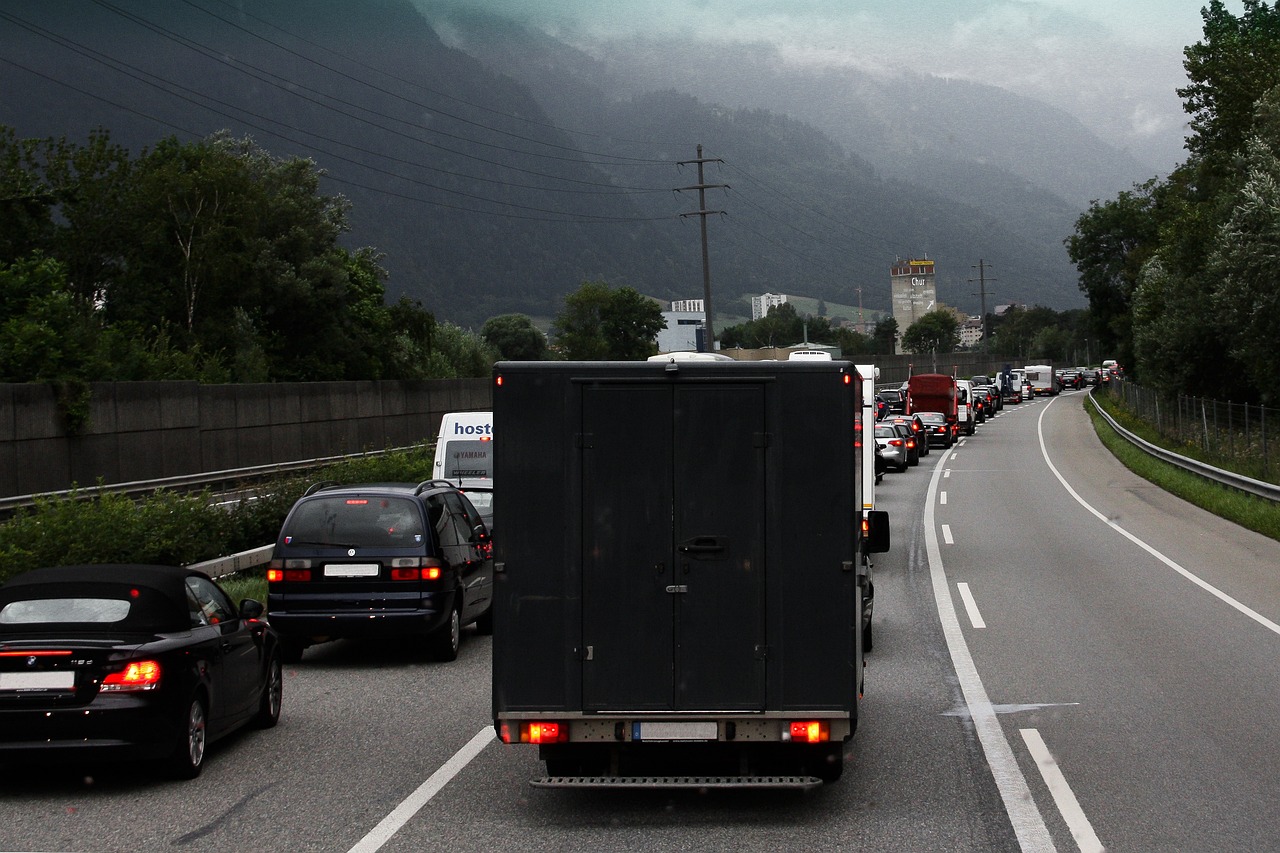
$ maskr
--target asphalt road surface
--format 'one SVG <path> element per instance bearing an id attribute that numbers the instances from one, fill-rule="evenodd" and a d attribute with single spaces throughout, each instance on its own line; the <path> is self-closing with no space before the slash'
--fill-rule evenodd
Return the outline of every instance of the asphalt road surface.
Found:
<path id="1" fill-rule="evenodd" d="M 385 644 L 335 643 L 309 650 L 301 665 L 287 667 L 284 712 L 276 730 L 245 732 L 213 747 L 202 777 L 185 783 L 158 780 L 142 768 L 8 766 L 0 776 L 0 849 L 55 851 L 287 850 L 292 851 L 640 851 L 847 850 L 1280 850 L 1280 750 L 1275 737 L 1280 709 L 1280 546 L 1195 509 L 1136 478 L 1108 455 L 1093 433 L 1077 393 L 1010 407 L 948 453 L 937 449 L 905 474 L 887 474 L 877 493 L 877 506 L 890 512 L 894 548 L 877 560 L 875 627 L 859 724 L 841 781 L 810 793 L 533 790 L 527 782 L 543 773 L 534 748 L 502 746 L 491 737 L 489 639 L 467 631 L 458 661 L 437 665 Z"/>

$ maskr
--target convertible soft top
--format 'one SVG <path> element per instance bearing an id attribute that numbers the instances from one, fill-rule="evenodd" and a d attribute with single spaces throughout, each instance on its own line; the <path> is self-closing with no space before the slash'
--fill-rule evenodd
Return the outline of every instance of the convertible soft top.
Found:
<path id="1" fill-rule="evenodd" d="M 198 570 L 183 567 L 135 564 L 102 564 L 39 568 L 14 577 L 0 587 L 0 610 L 14 602 L 48 599 L 111 599 L 130 602 L 127 615 L 119 621 L 99 626 L 114 631 L 145 632 L 165 632 L 185 630 L 191 626 L 185 581 L 189 577 L 209 577 Z M 17 623 L 0 621 L 0 636 L 27 635 L 55 630 L 62 625 L 85 625 L 78 622 L 54 623 Z"/>

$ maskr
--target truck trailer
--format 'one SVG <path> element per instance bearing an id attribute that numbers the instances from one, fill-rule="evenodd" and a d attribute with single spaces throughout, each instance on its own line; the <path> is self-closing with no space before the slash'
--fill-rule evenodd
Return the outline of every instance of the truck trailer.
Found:
<path id="1" fill-rule="evenodd" d="M 863 688 L 863 601 L 867 582 L 861 554 L 889 549 L 888 519 L 883 511 L 863 512 L 856 430 L 863 384 L 847 361 L 669 362 L 501 362 L 494 367 L 494 426 L 504 437 L 495 447 L 495 480 L 504 485 L 496 516 L 492 698 L 495 729 L 502 743 L 537 745 L 547 773 L 530 784 L 541 787 L 810 787 L 839 779 Z"/>
<path id="2" fill-rule="evenodd" d="M 961 395 L 956 377 L 944 374 L 917 374 L 910 377 L 908 381 L 911 391 L 911 412 L 929 411 L 943 414 L 951 436 L 950 441 L 954 441 L 961 430 L 969 426 L 968 419 L 962 424 L 960 420 L 961 405 L 959 401 Z"/>

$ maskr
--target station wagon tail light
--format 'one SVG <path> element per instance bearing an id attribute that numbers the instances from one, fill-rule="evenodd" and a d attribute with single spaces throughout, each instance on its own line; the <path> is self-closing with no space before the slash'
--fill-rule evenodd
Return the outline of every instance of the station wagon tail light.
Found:
<path id="1" fill-rule="evenodd" d="M 830 738 L 829 724 L 824 721 L 791 721 L 784 733 L 784 740 L 789 740 L 793 742 L 812 743 L 828 742 Z"/>
<path id="2" fill-rule="evenodd" d="M 569 733 L 568 726 L 557 721 L 522 721 L 517 724 L 509 722 L 503 722 L 500 727 L 499 735 L 504 743 L 521 743 L 534 744 L 563 743 L 569 741 Z"/>
<path id="3" fill-rule="evenodd" d="M 415 581 L 422 580 L 431 581 L 439 579 L 443 568 L 441 562 L 434 558 L 395 558 L 391 563 L 390 578 L 394 581 Z"/>
<path id="4" fill-rule="evenodd" d="M 102 692 L 133 692 L 154 690 L 159 686 L 161 677 L 161 664 L 153 659 L 129 662 L 124 669 L 107 675 L 100 688 Z"/>
<path id="5" fill-rule="evenodd" d="M 274 559 L 268 563 L 266 578 L 269 583 L 286 581 L 293 582 L 306 582 L 312 579 L 312 561 L 308 559 L 290 559 L 286 560 Z"/>

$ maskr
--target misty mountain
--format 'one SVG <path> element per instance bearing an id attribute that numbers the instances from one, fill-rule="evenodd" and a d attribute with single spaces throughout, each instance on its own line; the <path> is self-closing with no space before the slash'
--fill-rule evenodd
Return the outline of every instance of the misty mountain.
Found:
<path id="1" fill-rule="evenodd" d="M 11 0 L 0 13 L 0 67 L 6 77 L 0 119 L 23 137 L 63 136 L 80 143 L 98 126 L 136 154 L 168 135 L 194 139 L 224 128 L 253 139 L 277 156 L 309 156 L 325 173 L 324 190 L 351 199 L 349 244 L 382 250 L 389 295 L 417 298 L 440 318 L 472 325 L 509 311 L 549 317 L 583 280 L 602 280 L 664 299 L 702 297 L 696 145 L 703 144 L 711 275 L 717 310 L 752 292 L 781 292 L 882 309 L 889 307 L 888 267 L 899 256 L 926 254 L 939 262 L 939 298 L 975 312 L 972 264 L 994 265 L 995 299 L 1073 308 L 1084 303 L 1061 243 L 1088 197 L 1107 197 L 1148 175 L 1075 127 L 1068 135 L 1060 113 L 977 86 L 916 81 L 937 88 L 893 109 L 896 81 L 859 81 L 860 95 L 836 102 L 842 83 L 764 71 L 766 52 L 738 49 L 738 74 L 722 68 L 723 86 L 707 85 L 711 52 L 682 64 L 674 60 L 675 46 L 637 45 L 633 56 L 612 45 L 589 51 L 504 20 L 438 13 L 426 19 L 404 0 L 262 0 L 255 2 L 137 0 L 127 6 L 84 1 Z M 1021 130 L 997 145 L 977 120 L 965 126 L 956 115 L 1021 116 Z M 1029 151 L 1049 133 L 1056 133 L 1059 148 Z M 1062 165 L 1092 157 L 1097 169 L 1073 171 Z M 826 100 L 824 112 L 796 106 Z"/>

